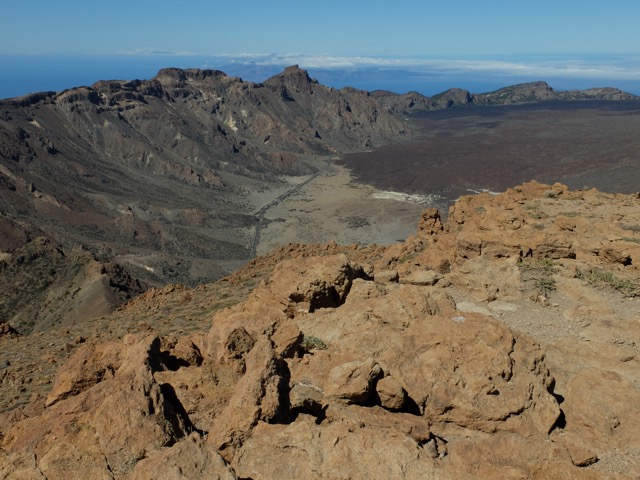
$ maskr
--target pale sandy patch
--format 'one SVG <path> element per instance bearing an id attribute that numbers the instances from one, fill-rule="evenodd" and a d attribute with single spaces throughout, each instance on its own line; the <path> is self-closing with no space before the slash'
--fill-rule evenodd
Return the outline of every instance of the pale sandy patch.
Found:
<path id="1" fill-rule="evenodd" d="M 421 213 L 430 204 L 426 196 L 421 196 L 418 201 L 408 200 L 408 196 L 394 192 L 381 192 L 370 186 L 354 183 L 348 169 L 333 164 L 328 171 L 318 176 L 299 190 L 271 207 L 266 213 L 258 247 L 257 254 L 265 254 L 276 246 L 292 243 L 324 243 L 332 241 L 342 244 L 369 244 L 374 243 L 385 245 L 401 241 L 416 231 L 418 221 Z M 297 184 L 309 177 L 291 179 L 291 184 Z"/>
<path id="2" fill-rule="evenodd" d="M 445 198 L 436 194 L 429 194 L 425 195 L 417 194 L 409 194 L 391 191 L 376 191 L 371 194 L 371 198 L 385 200 L 393 200 L 401 202 L 407 202 L 425 205 L 430 205 L 439 201 L 441 201 Z"/>

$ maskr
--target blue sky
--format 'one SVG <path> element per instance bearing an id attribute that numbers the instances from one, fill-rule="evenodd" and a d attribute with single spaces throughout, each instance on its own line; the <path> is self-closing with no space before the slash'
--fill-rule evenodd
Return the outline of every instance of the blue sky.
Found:
<path id="1" fill-rule="evenodd" d="M 221 68 L 231 74 L 256 81 L 288 64 L 297 63 L 315 73 L 319 80 L 341 86 L 350 82 L 358 88 L 376 88 L 415 89 L 429 95 L 455 85 L 477 91 L 524 81 L 546 80 L 558 89 L 612 85 L 640 94 L 640 43 L 637 32 L 640 15 L 640 3 L 636 0 L 536 0 L 362 1 L 358 0 L 280 1 L 135 1 L 90 2 L 77 0 L 3 0 L 0 10 L 0 97 L 38 90 L 57 90 L 105 78 L 147 78 L 162 66 Z"/>

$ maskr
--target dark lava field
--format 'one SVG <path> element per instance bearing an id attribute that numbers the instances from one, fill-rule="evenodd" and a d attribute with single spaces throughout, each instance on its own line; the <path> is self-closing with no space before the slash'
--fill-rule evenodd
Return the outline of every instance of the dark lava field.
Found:
<path id="1" fill-rule="evenodd" d="M 422 134 L 409 143 L 382 146 L 374 151 L 344 156 L 343 163 L 351 169 L 357 180 L 385 189 L 409 193 L 437 193 L 451 200 L 472 190 L 501 191 L 529 180 L 535 180 L 546 183 L 561 182 L 574 189 L 595 187 L 599 190 L 618 193 L 632 193 L 640 190 L 640 101 L 571 101 L 508 106 L 456 108 L 412 115 L 409 120 L 421 126 Z"/>

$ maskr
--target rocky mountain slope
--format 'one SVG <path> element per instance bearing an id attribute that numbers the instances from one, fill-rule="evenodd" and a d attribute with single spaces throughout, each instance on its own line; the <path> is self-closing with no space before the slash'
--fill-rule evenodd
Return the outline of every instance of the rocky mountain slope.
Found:
<path id="1" fill-rule="evenodd" d="M 0 101 L 0 252 L 11 264 L 13 252 L 38 236 L 51 240 L 66 258 L 72 257 L 74 249 L 81 248 L 100 262 L 114 262 L 148 285 L 163 285 L 169 282 L 193 283 L 216 280 L 244 263 L 256 249 L 253 241 L 266 191 L 286 192 L 288 185 L 280 175 L 313 175 L 317 163 L 339 152 L 356 151 L 408 136 L 406 123 L 381 110 L 369 93 L 352 89 L 335 90 L 321 85 L 295 66 L 260 84 L 229 77 L 220 71 L 163 69 L 151 80 L 106 81 L 57 93 L 47 92 Z M 2 284 L 28 298 L 38 293 L 13 281 L 18 277 L 3 275 Z M 3 300 L 0 320 L 33 313 L 11 310 L 16 304 Z M 50 270 L 57 270 L 52 256 Z"/>
<path id="2" fill-rule="evenodd" d="M 375 91 L 371 93 L 378 101 L 383 108 L 396 113 L 404 114 L 455 107 L 505 105 L 557 101 L 594 100 L 640 100 L 638 96 L 611 87 L 597 88 L 582 90 L 558 91 L 549 86 L 546 82 L 537 81 L 506 87 L 492 92 L 476 94 L 459 88 L 453 88 L 433 96 L 429 97 L 413 92 L 398 94 L 386 91 Z"/>
<path id="3" fill-rule="evenodd" d="M 277 182 L 278 173 L 308 173 L 314 169 L 301 160 L 304 155 L 358 150 L 393 140 L 405 133 L 405 123 L 380 110 L 368 93 L 352 89 L 334 90 L 321 85 L 295 66 L 261 84 L 249 83 L 217 71 L 165 69 L 149 81 L 101 81 L 90 87 L 81 87 L 58 93 L 48 92 L 0 102 L 0 199 L 2 208 L 3 250 L 15 248 L 32 229 L 64 243 L 102 244 L 104 248 L 144 250 L 174 256 L 215 258 L 238 257 L 238 229 L 252 223 L 243 194 L 258 183 Z M 230 233 L 217 237 L 215 232 L 223 223 Z M 198 236 L 205 238 L 191 246 Z"/>
<path id="4" fill-rule="evenodd" d="M 255 260 L 222 282 L 193 289 L 178 287 L 149 291 L 110 317 L 29 337 L 6 334 L 0 341 L 3 358 L 0 469 L 4 478 L 308 478 L 506 478 L 628 479 L 640 476 L 638 346 L 640 342 L 640 198 L 636 195 L 610 195 L 593 190 L 571 191 L 562 185 L 526 184 L 497 195 L 464 196 L 451 208 L 446 225 L 434 208 L 424 212 L 416 234 L 405 242 L 388 248 L 328 245 L 292 245 Z M 49 365 L 64 362 L 52 379 Z M 241 302 L 221 310 L 223 301 Z"/>
<path id="5" fill-rule="evenodd" d="M 120 266 L 111 262 L 101 262 L 85 249 L 77 248 L 67 253 L 62 249 L 43 237 L 37 237 L 6 256 L 6 260 L 0 260 L 0 275 L 3 280 L 0 284 L 0 319 L 10 320 L 13 328 L 23 334 L 46 330 L 54 326 L 65 326 L 80 322 L 89 317 L 104 315 L 111 313 L 114 307 L 123 303 L 144 292 L 145 286 L 131 276 Z"/>

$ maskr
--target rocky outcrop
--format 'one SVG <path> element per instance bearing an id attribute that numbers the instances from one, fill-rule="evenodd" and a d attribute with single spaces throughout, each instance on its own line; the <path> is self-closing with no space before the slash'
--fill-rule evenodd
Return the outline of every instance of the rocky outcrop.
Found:
<path id="1" fill-rule="evenodd" d="M 584 203 L 596 202 L 596 191 L 572 192 L 559 183 L 552 186 L 531 182 L 498 195 L 486 193 L 463 197 L 450 209 L 447 227 L 442 229 L 435 211 L 426 211 L 420 223 L 420 232 L 403 244 L 389 248 L 379 268 L 393 268 L 406 276 L 417 270 L 425 269 L 447 274 L 449 281 L 469 292 L 479 301 L 505 300 L 524 297 L 535 293 L 530 289 L 537 282 L 522 275 L 529 265 L 533 269 L 558 261 L 558 265 L 571 260 L 574 268 L 589 270 L 602 265 L 618 264 L 629 267 L 619 274 L 632 279 L 637 268 L 632 259 L 640 254 L 638 248 L 623 240 L 626 234 L 623 225 L 617 224 L 607 237 L 603 237 L 602 225 L 582 216 L 578 218 L 565 216 L 572 211 L 561 211 L 563 206 L 570 207 L 572 201 Z M 628 196 L 622 203 L 635 202 Z M 551 208 L 539 206 L 544 200 Z M 539 277 L 537 284 L 538 291 L 541 286 Z M 631 211 L 625 205 L 624 212 Z"/>
<path id="2" fill-rule="evenodd" d="M 41 416 L 18 421 L 3 437 L 3 450 L 12 456 L 28 449 L 38 456 L 32 471 L 53 477 L 60 471 L 119 478 L 155 478 L 150 472 L 171 469 L 166 478 L 212 473 L 234 478 L 277 478 L 311 470 L 321 478 L 336 476 L 340 471 L 352 478 L 366 478 L 380 462 L 343 463 L 369 444 L 391 461 L 384 468 L 390 475 L 413 479 L 416 472 L 446 472 L 451 449 L 460 435 L 497 434 L 529 439 L 533 447 L 545 451 L 545 439 L 561 414 L 552 392 L 553 382 L 538 346 L 525 337 L 515 335 L 494 319 L 456 313 L 454 301 L 443 291 L 429 287 L 382 284 L 356 276 L 363 269 L 341 256 L 284 263 L 245 303 L 217 315 L 205 345 L 203 366 L 193 363 L 176 369 L 158 338 L 126 337 L 122 342 L 82 347 L 60 371 Z M 194 426 L 188 413 L 211 407 L 215 395 L 221 407 L 210 410 L 211 422 Z M 205 395 L 205 376 L 217 375 L 217 387 Z M 292 446 L 298 452 L 293 458 L 287 453 Z M 185 377 L 200 378 L 185 385 Z M 192 389 L 202 394 L 189 398 Z M 208 432 L 208 442 L 200 439 Z"/>
<path id="3" fill-rule="evenodd" d="M 31 471 L 34 475 L 39 471 L 47 478 L 64 478 L 64 474 L 76 477 L 88 476 L 92 478 L 120 478 L 131 473 L 134 466 L 150 452 L 164 446 L 171 446 L 194 430 L 176 397 L 176 393 L 168 386 L 163 386 L 154 380 L 153 371 L 163 369 L 159 339 L 128 336 L 119 345 L 89 346 L 81 350 L 60 373 L 46 404 L 46 408 L 39 417 L 23 419 L 4 433 L 2 446 L 5 452 L 27 451 L 35 453 L 39 461 Z M 87 365 L 83 358 L 93 358 Z"/>
<path id="4" fill-rule="evenodd" d="M 244 302 L 214 314 L 208 333 L 183 336 L 130 335 L 107 343 L 87 342 L 59 369 L 49 395 L 11 413 L 11 422 L 4 417 L 0 469 L 6 477 L 179 478 L 323 478 L 572 478 L 579 479 L 632 478 L 640 472 L 636 443 L 638 391 L 635 356 L 640 337 L 634 302 L 618 313 L 590 286 L 606 277 L 592 272 L 608 272 L 624 283 L 599 285 L 622 303 L 640 296 L 635 260 L 640 252 L 633 238 L 640 198 L 529 183 L 500 194 L 464 197 L 452 207 L 445 225 L 436 210 L 425 211 L 415 237 L 385 251 L 352 249 L 358 263 L 345 253 L 309 257 L 301 246 L 287 250 L 289 259 L 279 263 Z M 141 302 L 149 306 L 155 301 L 199 293 L 182 288 L 147 293 Z M 266 257 L 244 270 L 265 269 Z M 618 256 L 600 254 L 612 249 L 626 253 Z M 578 338 L 567 331 L 580 329 Z"/>

